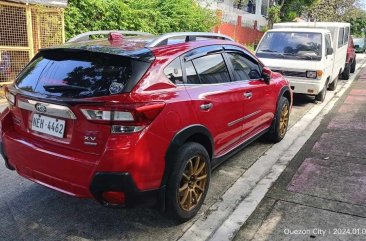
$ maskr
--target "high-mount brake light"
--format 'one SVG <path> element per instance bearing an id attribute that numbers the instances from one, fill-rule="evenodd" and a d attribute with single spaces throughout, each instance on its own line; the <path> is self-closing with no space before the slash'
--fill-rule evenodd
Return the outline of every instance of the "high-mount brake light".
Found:
<path id="1" fill-rule="evenodd" d="M 120 33 L 115 32 L 111 32 L 108 37 L 108 40 L 111 41 L 119 41 L 123 39 L 123 35 Z"/>

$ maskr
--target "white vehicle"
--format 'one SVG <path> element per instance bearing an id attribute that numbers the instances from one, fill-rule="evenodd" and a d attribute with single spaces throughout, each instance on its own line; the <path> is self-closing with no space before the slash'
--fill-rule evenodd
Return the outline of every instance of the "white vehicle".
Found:
<path id="1" fill-rule="evenodd" d="M 335 90 L 338 82 L 338 78 L 345 68 L 348 41 L 350 30 L 350 23 L 303 22 L 305 23 L 280 23 L 274 25 L 274 29 L 267 31 L 261 40 L 256 50 L 256 55 L 263 63 L 274 71 L 280 72 L 290 81 L 291 87 L 295 93 L 315 95 L 317 101 L 323 101 L 325 97 L 327 89 L 331 90 Z"/>

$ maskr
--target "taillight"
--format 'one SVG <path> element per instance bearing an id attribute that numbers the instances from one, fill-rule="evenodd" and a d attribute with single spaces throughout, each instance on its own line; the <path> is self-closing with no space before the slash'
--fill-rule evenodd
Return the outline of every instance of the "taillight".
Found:
<path id="1" fill-rule="evenodd" d="M 110 111 L 100 110 L 86 109 L 82 109 L 81 111 L 88 120 L 93 120 L 112 121 L 133 121 L 134 119 L 131 113 L 130 112 L 120 111 Z"/>
<path id="2" fill-rule="evenodd" d="M 5 89 L 5 97 L 10 105 L 15 105 L 15 95 L 9 92 L 9 91 L 6 87 Z"/>
<path id="3" fill-rule="evenodd" d="M 86 118 L 91 121 L 100 123 L 111 124 L 111 133 L 131 133 L 138 132 L 142 130 L 149 124 L 152 122 L 165 106 L 165 103 L 157 102 L 159 103 L 154 102 L 152 103 L 147 103 L 127 104 L 119 106 L 94 106 L 82 107 L 81 111 Z"/>

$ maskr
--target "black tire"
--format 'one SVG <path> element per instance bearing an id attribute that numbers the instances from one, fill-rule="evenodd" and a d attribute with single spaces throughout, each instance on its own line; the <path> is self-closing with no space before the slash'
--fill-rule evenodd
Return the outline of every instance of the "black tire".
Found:
<path id="1" fill-rule="evenodd" d="M 337 76 L 336 79 L 335 78 L 331 84 L 330 83 L 328 88 L 330 91 L 334 91 L 336 89 L 338 82 L 339 76 Z"/>
<path id="2" fill-rule="evenodd" d="M 180 222 L 184 222 L 189 220 L 195 216 L 202 205 L 206 196 L 209 186 L 211 171 L 211 165 L 209 156 L 206 150 L 202 145 L 193 142 L 189 142 L 180 147 L 173 160 L 169 160 L 174 162 L 174 166 L 167 184 L 166 195 L 166 206 L 168 215 Z M 201 174 L 190 176 L 189 173 L 189 169 L 193 172 L 194 170 L 198 171 L 202 168 Z M 206 163 L 199 166 L 200 167 L 194 165 L 198 162 L 198 158 L 200 158 L 200 163 Z M 203 177 L 205 172 L 207 177 L 203 180 L 198 180 L 199 177 Z M 186 189 L 183 189 L 180 193 L 179 189 L 184 187 L 186 183 Z M 202 192 L 197 186 L 203 188 Z M 189 176 L 189 180 L 183 176 Z M 184 200 L 183 204 L 179 203 Z M 187 193 L 182 192 L 186 190 Z M 184 194 L 181 197 L 180 194 Z"/>
<path id="3" fill-rule="evenodd" d="M 274 122 L 273 120 L 270 130 L 267 135 L 268 139 L 276 143 L 282 140 L 284 137 L 287 131 L 289 121 L 290 107 L 289 102 L 287 98 L 283 96 L 281 96 L 277 106 Z M 286 109 L 287 107 L 287 113 L 283 113 L 285 107 Z M 287 119 L 282 119 L 285 118 Z M 284 124 L 285 126 L 282 125 Z"/>
<path id="4" fill-rule="evenodd" d="M 350 76 L 350 72 L 351 68 L 350 64 L 347 64 L 345 67 L 344 71 L 342 73 L 342 79 L 347 80 L 348 80 Z"/>
<path id="5" fill-rule="evenodd" d="M 321 92 L 320 92 L 315 96 L 315 100 L 321 102 L 323 102 L 325 98 L 327 91 L 327 81 L 323 88 Z"/>
<path id="6" fill-rule="evenodd" d="M 355 72 L 356 68 L 356 59 L 354 59 L 351 65 L 350 72 L 353 73 Z"/>

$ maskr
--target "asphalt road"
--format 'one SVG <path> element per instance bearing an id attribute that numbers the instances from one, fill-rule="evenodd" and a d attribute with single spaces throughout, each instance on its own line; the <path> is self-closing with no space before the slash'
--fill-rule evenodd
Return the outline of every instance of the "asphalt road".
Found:
<path id="1" fill-rule="evenodd" d="M 153 209 L 109 209 L 101 206 L 93 200 L 76 199 L 31 182 L 8 170 L 4 166 L 0 166 L 0 240 L 128 240 L 175 240 L 181 237 L 188 228 L 193 224 L 195 220 L 182 224 L 178 224 Z M 259 139 L 214 170 L 211 181 L 210 188 L 203 207 L 200 212 L 201 214 L 221 198 L 223 194 L 261 155 L 273 145 L 262 139 Z M 290 128 L 314 106 L 318 104 L 311 97 L 303 96 L 296 96 L 290 118 Z M 360 55 L 358 61 L 364 60 L 366 56 Z M 340 81 L 338 85 L 343 85 L 346 81 Z"/>

